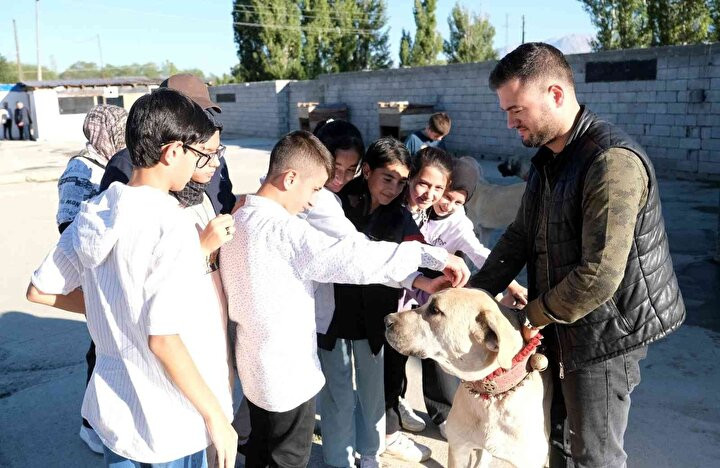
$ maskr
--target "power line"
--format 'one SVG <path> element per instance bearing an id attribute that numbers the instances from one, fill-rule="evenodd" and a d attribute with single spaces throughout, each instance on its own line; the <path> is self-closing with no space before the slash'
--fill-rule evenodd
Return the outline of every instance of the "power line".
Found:
<path id="1" fill-rule="evenodd" d="M 233 12 L 259 15 L 266 12 L 277 15 L 279 14 L 283 14 L 288 17 L 294 12 L 282 12 L 274 11 L 268 7 L 259 7 L 248 5 L 239 5 L 237 6 L 243 10 L 234 9 Z M 362 16 L 351 16 L 349 13 L 347 14 L 327 12 L 328 18 L 331 19 L 341 20 L 362 21 L 369 19 Z M 303 10 L 298 9 L 301 18 L 319 18 L 319 15 L 309 15 L 301 13 Z"/>
<path id="2" fill-rule="evenodd" d="M 348 32 L 363 35 L 371 35 L 377 33 L 379 30 L 363 29 L 356 29 L 332 27 L 325 28 L 321 28 L 313 26 L 305 26 L 301 25 L 297 26 L 284 25 L 268 24 L 248 22 L 233 22 L 233 25 L 237 25 L 260 28 L 296 30 L 304 31 L 327 32 Z"/>

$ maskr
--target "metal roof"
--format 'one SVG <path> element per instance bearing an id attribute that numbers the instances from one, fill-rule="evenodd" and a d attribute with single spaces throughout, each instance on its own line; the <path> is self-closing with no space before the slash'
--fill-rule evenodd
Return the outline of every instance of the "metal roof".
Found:
<path id="1" fill-rule="evenodd" d="M 113 86 L 142 85 L 158 85 L 164 80 L 144 77 L 117 77 L 113 78 L 99 78 L 77 79 L 66 79 L 34 81 L 24 80 L 18 84 L 26 88 L 31 88 L 36 89 L 41 88 L 72 87 L 90 87 Z"/>

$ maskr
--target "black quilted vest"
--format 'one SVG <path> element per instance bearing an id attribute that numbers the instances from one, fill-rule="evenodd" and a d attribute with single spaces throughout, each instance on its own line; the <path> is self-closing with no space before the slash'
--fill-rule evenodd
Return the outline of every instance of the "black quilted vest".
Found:
<path id="1" fill-rule="evenodd" d="M 555 325 L 551 341 L 557 341 L 557 351 L 562 370 L 567 372 L 611 358 L 659 339 L 677 328 L 685 319 L 685 308 L 673 268 L 661 208 L 656 176 L 650 159 L 639 145 L 620 129 L 609 123 L 598 119 L 594 114 L 583 107 L 565 149 L 556 156 L 557 174 L 554 186 L 545 193 L 546 184 L 541 165 L 546 148 L 541 149 L 534 158 L 525 195 L 525 218 L 528 228 L 526 246 L 532 247 L 537 229 L 547 229 L 549 287 L 555 286 L 581 261 L 582 211 L 582 197 L 585 175 L 595 159 L 609 148 L 620 147 L 632 151 L 644 164 L 649 178 L 648 197 L 645 205 L 638 214 L 632 244 L 621 283 L 611 299 L 581 319 L 569 325 Z M 528 279 L 531 299 L 545 291 L 537 291 L 535 278 L 536 258 L 529 250 Z M 544 206 L 547 223 L 539 224 L 543 217 L 540 211 Z M 548 203 L 543 204 L 544 192 Z"/>

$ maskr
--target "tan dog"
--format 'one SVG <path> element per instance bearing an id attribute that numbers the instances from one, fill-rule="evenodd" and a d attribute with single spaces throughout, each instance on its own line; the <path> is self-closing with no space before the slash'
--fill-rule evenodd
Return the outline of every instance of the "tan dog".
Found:
<path id="1" fill-rule="evenodd" d="M 525 182 L 508 185 L 499 185 L 488 182 L 481 174 L 472 197 L 465 205 L 466 214 L 472 220 L 481 241 L 486 244 L 491 231 L 495 229 L 504 229 L 515 219 L 526 186 Z"/>
<path id="2" fill-rule="evenodd" d="M 445 371 L 467 382 L 481 381 L 500 367 L 506 369 L 511 367 L 513 359 L 525 346 L 516 312 L 498 304 L 487 292 L 477 289 L 448 289 L 432 296 L 426 305 L 416 309 L 394 313 L 386 317 L 386 336 L 390 344 L 401 353 L 436 360 Z M 549 450 L 549 414 L 551 395 L 549 375 L 533 371 L 512 390 L 497 397 L 479 398 L 464 383 L 458 390 L 453 401 L 446 428 L 449 447 L 448 467 L 541 467 L 547 465 Z"/>

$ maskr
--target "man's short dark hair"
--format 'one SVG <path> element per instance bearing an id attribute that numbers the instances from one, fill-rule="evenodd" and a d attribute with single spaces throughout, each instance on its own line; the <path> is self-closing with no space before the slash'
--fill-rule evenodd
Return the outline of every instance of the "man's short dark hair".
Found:
<path id="1" fill-rule="evenodd" d="M 306 131 L 298 130 L 287 134 L 278 141 L 271 151 L 268 173 L 268 177 L 278 175 L 290 169 L 301 171 L 316 171 L 319 167 L 326 171 L 329 179 L 334 173 L 334 158 L 318 138 Z"/>
<path id="2" fill-rule="evenodd" d="M 561 51 L 551 45 L 539 42 L 522 44 L 499 61 L 491 73 L 489 79 L 489 87 L 494 91 L 513 79 L 519 79 L 522 84 L 540 79 L 554 78 L 562 80 L 574 88 L 574 81 L 572 69 Z"/>
<path id="3" fill-rule="evenodd" d="M 204 143 L 212 137 L 216 129 L 201 107 L 181 93 L 177 91 L 165 88 L 160 88 L 139 98 L 132 106 L 129 113 L 126 126 L 126 142 L 133 166 L 147 168 L 155 166 L 160 160 L 163 145 L 177 141 L 190 145 L 197 143 Z"/>
<path id="4" fill-rule="evenodd" d="M 428 128 L 435 133 L 439 134 L 443 136 L 449 134 L 451 127 L 451 120 L 448 114 L 443 112 L 439 112 L 431 115 L 431 116 L 428 122 Z"/>

